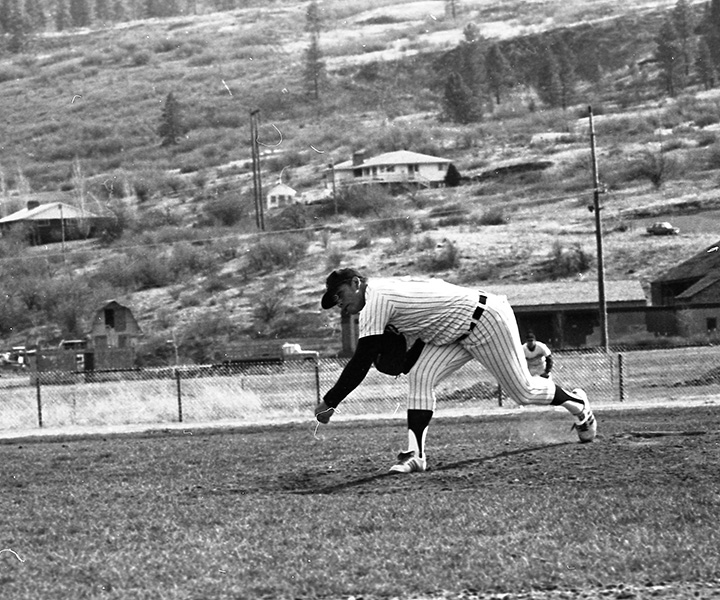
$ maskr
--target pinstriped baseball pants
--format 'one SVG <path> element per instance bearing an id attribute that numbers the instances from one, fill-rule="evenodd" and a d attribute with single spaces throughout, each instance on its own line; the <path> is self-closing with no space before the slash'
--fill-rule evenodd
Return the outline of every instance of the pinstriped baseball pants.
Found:
<path id="1" fill-rule="evenodd" d="M 556 386 L 552 380 L 530 375 L 522 349 L 516 317 L 505 296 L 491 296 L 487 298 L 482 316 L 468 337 L 461 341 L 441 346 L 426 344 L 417 362 L 408 375 L 409 382 L 408 409 L 435 410 L 436 399 L 435 386 L 473 359 L 481 363 L 496 379 L 506 394 L 519 404 L 549 405 L 554 397 Z"/>

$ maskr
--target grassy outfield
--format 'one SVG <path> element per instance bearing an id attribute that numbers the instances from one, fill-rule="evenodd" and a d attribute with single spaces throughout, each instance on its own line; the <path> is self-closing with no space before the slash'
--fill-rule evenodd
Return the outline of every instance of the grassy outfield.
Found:
<path id="1" fill-rule="evenodd" d="M 424 597 L 556 589 L 591 591 L 609 586 L 714 581 L 720 576 L 717 516 L 720 512 L 720 410 L 713 406 L 599 413 L 600 437 L 594 444 L 578 445 L 565 412 L 520 409 L 515 415 L 436 419 L 428 436 L 430 472 L 405 476 L 388 476 L 387 469 L 405 440 L 404 420 L 332 423 L 314 435 L 313 423 L 215 433 L 188 432 L 73 440 L 11 442 L 0 447 L 0 597 L 16 600 L 99 598 L 134 599 Z"/>

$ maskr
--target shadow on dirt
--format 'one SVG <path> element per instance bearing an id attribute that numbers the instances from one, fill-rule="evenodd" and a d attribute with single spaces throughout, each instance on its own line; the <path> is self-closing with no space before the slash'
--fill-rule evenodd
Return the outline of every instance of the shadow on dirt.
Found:
<path id="1" fill-rule="evenodd" d="M 499 459 L 520 455 L 525 455 L 548 449 L 572 445 L 576 443 L 560 442 L 533 447 L 500 452 L 493 455 L 468 459 L 445 464 L 428 470 L 428 474 L 465 468 L 474 465 L 479 465 Z M 315 488 L 289 491 L 291 493 L 301 495 L 328 494 L 343 492 L 380 481 L 387 478 L 396 478 L 404 476 L 390 471 L 332 485 Z"/>

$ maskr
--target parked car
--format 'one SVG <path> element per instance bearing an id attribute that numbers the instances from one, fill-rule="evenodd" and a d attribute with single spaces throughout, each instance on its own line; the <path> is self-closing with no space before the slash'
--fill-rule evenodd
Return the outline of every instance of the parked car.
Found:
<path id="1" fill-rule="evenodd" d="M 679 230 L 677 227 L 673 227 L 671 223 L 667 222 L 655 222 L 646 229 L 647 233 L 651 235 L 675 235 L 679 234 Z"/>

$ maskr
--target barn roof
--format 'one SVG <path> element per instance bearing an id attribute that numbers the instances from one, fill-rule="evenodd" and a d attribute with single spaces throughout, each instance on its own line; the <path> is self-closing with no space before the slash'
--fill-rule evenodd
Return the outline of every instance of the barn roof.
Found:
<path id="1" fill-rule="evenodd" d="M 659 282 L 684 281 L 704 278 L 707 276 L 714 278 L 720 277 L 720 241 L 709 246 L 685 261 L 668 270 L 655 279 L 652 283 Z"/>
<path id="2" fill-rule="evenodd" d="M 584 307 L 598 304 L 598 282 L 593 280 L 586 281 L 574 281 L 489 285 L 487 289 L 488 292 L 507 296 L 509 302 L 515 308 L 533 308 Z M 605 297 L 607 305 L 642 306 L 647 304 L 645 293 L 640 282 L 635 280 L 620 280 L 618 281 L 605 281 Z"/>
<path id="3" fill-rule="evenodd" d="M 10 223 L 24 221 L 29 221 L 71 219 L 98 218 L 96 215 L 86 210 L 81 210 L 71 205 L 60 202 L 52 202 L 54 203 L 43 204 L 30 209 L 24 208 L 1 219 L 0 224 Z"/>
<path id="4" fill-rule="evenodd" d="M 334 170 L 353 169 L 358 167 L 379 166 L 385 166 L 415 164 L 447 164 L 451 162 L 449 159 L 442 158 L 405 150 L 400 150 L 381 154 L 377 156 L 363 160 L 361 164 L 354 164 L 353 160 L 348 160 L 334 165 Z"/>

